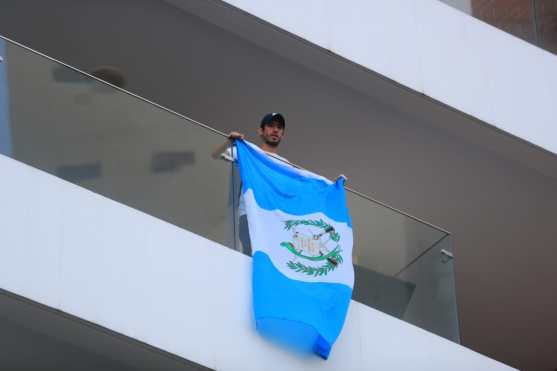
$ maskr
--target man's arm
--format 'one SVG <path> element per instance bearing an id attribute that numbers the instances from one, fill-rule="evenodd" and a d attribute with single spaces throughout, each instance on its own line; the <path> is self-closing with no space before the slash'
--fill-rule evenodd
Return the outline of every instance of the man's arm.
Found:
<path id="1" fill-rule="evenodd" d="M 213 159 L 218 159 L 221 155 L 230 145 L 231 141 L 235 140 L 236 139 L 244 139 L 244 135 L 243 134 L 238 132 L 233 131 L 228 134 L 228 140 L 226 141 L 222 144 L 218 146 L 212 151 L 211 155 Z"/>

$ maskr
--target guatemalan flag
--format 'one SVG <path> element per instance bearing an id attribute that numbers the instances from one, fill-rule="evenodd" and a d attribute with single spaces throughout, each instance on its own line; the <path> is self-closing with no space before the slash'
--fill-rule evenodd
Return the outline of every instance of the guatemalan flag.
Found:
<path id="1" fill-rule="evenodd" d="M 257 330 L 262 334 L 303 351 L 314 352 L 326 360 L 343 326 L 351 298 L 354 279 L 352 260 L 353 235 L 345 198 L 344 179 L 340 178 L 334 183 L 320 176 L 294 167 L 270 156 L 254 145 L 238 139 L 236 145 L 253 254 L 253 304 Z"/>

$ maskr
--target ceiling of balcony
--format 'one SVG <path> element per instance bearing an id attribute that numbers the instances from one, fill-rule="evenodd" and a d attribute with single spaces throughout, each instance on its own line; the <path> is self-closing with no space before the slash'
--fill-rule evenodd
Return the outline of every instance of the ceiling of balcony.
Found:
<path id="1" fill-rule="evenodd" d="M 169 354 L 102 328 L 0 290 L 0 345 L 2 350 L 0 354 L 0 364 L 4 370 L 33 371 L 78 370 L 87 371 L 131 371 L 154 370 L 193 371 L 211 370 L 205 367 Z"/>

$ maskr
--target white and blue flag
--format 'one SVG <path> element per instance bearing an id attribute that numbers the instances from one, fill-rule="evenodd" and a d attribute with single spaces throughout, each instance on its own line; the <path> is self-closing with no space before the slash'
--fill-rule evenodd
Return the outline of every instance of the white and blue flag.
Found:
<path id="1" fill-rule="evenodd" d="M 292 346 L 300 350 L 313 352 L 326 359 L 343 326 L 351 298 L 354 279 L 352 260 L 353 237 L 350 217 L 346 205 L 344 185 L 344 179 L 340 178 L 334 183 L 322 177 L 304 170 L 297 169 L 288 164 L 273 158 L 254 145 L 238 139 L 236 145 L 253 254 L 253 305 L 257 330 L 264 335 Z"/>

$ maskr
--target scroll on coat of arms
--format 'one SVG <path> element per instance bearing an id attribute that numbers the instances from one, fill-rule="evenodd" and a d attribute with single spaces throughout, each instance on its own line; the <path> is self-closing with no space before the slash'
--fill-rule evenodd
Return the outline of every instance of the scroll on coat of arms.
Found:
<path id="1" fill-rule="evenodd" d="M 305 352 L 312 352 L 326 359 L 343 326 L 351 297 L 354 280 L 352 261 L 352 251 L 353 239 L 351 221 L 346 205 L 344 179 L 340 178 L 334 183 L 313 173 L 295 168 L 291 165 L 269 156 L 253 144 L 237 139 L 236 147 L 253 253 L 253 306 L 257 330 L 263 335 Z"/>

